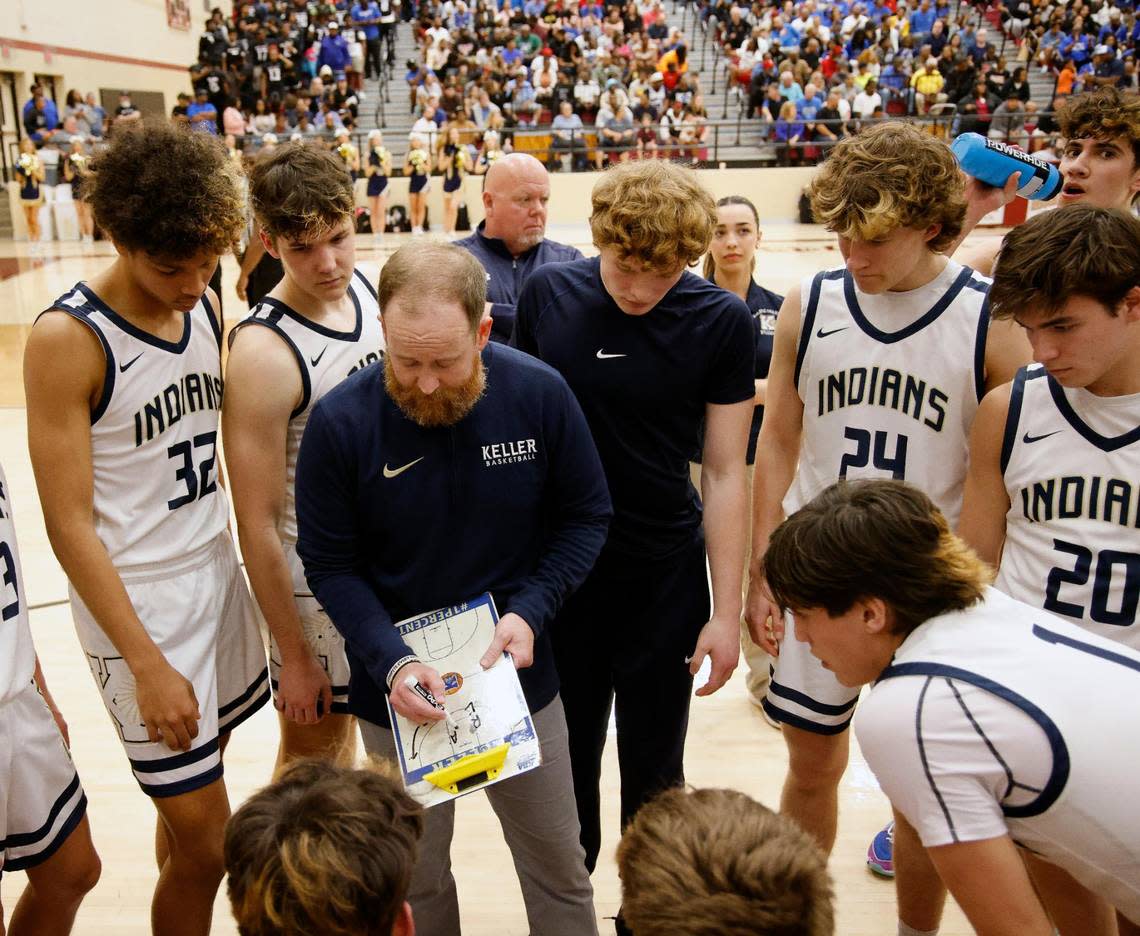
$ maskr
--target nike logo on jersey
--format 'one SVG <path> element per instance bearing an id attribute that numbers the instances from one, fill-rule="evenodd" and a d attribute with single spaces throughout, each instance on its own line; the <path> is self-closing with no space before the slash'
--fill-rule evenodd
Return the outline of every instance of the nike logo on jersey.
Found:
<path id="1" fill-rule="evenodd" d="M 124 363 L 120 363 L 119 367 L 120 373 L 125 373 L 134 363 L 138 361 L 142 354 L 142 352 L 130 360 Z"/>
<path id="2" fill-rule="evenodd" d="M 599 349 L 596 353 L 597 359 L 601 360 L 626 357 L 627 355 L 623 353 L 606 353 L 603 349 Z"/>
<path id="3" fill-rule="evenodd" d="M 319 363 L 328 349 L 328 346 L 326 345 L 319 354 L 315 357 L 310 358 L 310 362 L 313 367 L 316 367 Z"/>
<path id="4" fill-rule="evenodd" d="M 1026 444 L 1031 444 L 1056 434 L 1063 431 L 1059 429 L 1042 435 L 1032 436 L 1027 432 L 1023 435 L 1023 442 Z"/>
<path id="5" fill-rule="evenodd" d="M 423 460 L 425 456 L 421 457 L 405 465 L 395 469 L 389 468 L 386 463 L 383 468 L 383 476 L 387 479 L 395 478 L 411 468 Z"/>
<path id="6" fill-rule="evenodd" d="M 821 339 L 833 334 L 846 330 L 849 326 L 843 326 L 841 327 L 825 331 L 821 327 L 816 333 L 816 337 Z"/>

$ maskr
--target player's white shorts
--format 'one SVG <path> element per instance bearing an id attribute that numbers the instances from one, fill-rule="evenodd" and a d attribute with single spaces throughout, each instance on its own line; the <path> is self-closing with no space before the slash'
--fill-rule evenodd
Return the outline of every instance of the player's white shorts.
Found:
<path id="1" fill-rule="evenodd" d="M 343 638 L 306 585 L 301 561 L 292 545 L 286 544 L 285 553 L 294 585 L 294 600 L 299 613 L 306 641 L 330 679 L 333 697 L 332 713 L 348 714 L 349 667 Z M 271 632 L 269 638 L 269 665 L 271 684 L 275 701 L 277 696 L 280 667 L 280 652 Z"/>
<path id="2" fill-rule="evenodd" d="M 25 689 L 0 706 L 0 871 L 26 870 L 48 860 L 67 839 L 85 815 L 87 802 L 68 750 L 46 703 L 33 683 L 29 683 Z"/>
<path id="3" fill-rule="evenodd" d="M 797 728 L 819 734 L 838 734 L 847 728 L 853 716 L 860 689 L 843 686 L 831 671 L 824 669 L 820 661 L 811 654 L 809 644 L 796 639 L 794 632 L 794 615 L 785 613 L 785 638 L 780 644 L 780 653 L 773 663 L 772 675 L 767 695 L 763 702 L 764 709 L 773 719 Z"/>
<path id="4" fill-rule="evenodd" d="M 137 567 L 119 573 L 136 613 L 167 661 L 193 685 L 201 716 L 191 750 L 183 752 L 149 740 L 137 708 L 134 677 L 119 653 L 72 588 L 71 599 L 77 632 L 99 690 L 126 751 L 132 770 L 143 791 L 154 798 L 179 795 L 206 786 L 223 775 L 218 738 L 249 717 L 269 700 L 268 672 L 256 614 L 228 532 L 176 563 Z"/>

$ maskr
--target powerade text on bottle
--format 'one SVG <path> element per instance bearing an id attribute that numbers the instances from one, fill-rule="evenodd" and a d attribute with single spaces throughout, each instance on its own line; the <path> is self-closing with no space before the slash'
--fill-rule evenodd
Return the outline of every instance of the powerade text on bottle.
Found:
<path id="1" fill-rule="evenodd" d="M 1057 167 L 1037 157 L 1003 143 L 991 140 L 976 133 L 962 133 L 952 142 L 951 149 L 964 172 L 981 181 L 996 187 L 1003 187 L 1013 173 L 1020 172 L 1017 195 L 1034 200 L 1049 200 L 1059 192 L 1062 185 L 1062 177 Z"/>

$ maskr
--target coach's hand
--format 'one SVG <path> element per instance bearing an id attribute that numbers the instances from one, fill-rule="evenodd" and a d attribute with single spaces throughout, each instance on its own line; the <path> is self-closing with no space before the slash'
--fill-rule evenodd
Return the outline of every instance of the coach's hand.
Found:
<path id="1" fill-rule="evenodd" d="M 779 643 L 784 637 L 784 618 L 782 612 L 773 602 L 763 577 L 754 576 L 750 579 L 745 611 L 745 618 L 753 641 L 772 657 L 779 657 Z"/>
<path id="2" fill-rule="evenodd" d="M 494 665 L 504 651 L 510 655 L 514 663 L 516 670 L 528 667 L 533 663 L 534 632 L 524 619 L 514 613 L 507 613 L 499 621 L 495 628 L 493 640 L 480 661 L 482 668 L 487 669 Z"/>
<path id="3" fill-rule="evenodd" d="M 715 617 L 708 621 L 702 629 L 689 662 L 690 675 L 696 676 L 706 656 L 711 656 L 712 666 L 708 681 L 695 692 L 699 696 L 708 696 L 720 689 L 727 681 L 737 666 L 739 655 L 739 621 L 735 619 L 719 619 Z"/>
<path id="4" fill-rule="evenodd" d="M 201 715 L 192 684 L 162 657 L 158 661 L 143 668 L 135 674 L 135 688 L 138 710 L 152 742 L 160 741 L 173 750 L 187 751 L 198 734 L 198 725 Z"/>
<path id="5" fill-rule="evenodd" d="M 279 674 L 276 707 L 288 719 L 302 725 L 317 724 L 331 711 L 332 691 L 330 679 L 324 669 L 306 646 L 298 657 L 283 659 Z"/>
<path id="6" fill-rule="evenodd" d="M 441 702 L 445 697 L 445 687 L 438 671 L 425 664 L 413 661 L 406 664 L 398 670 L 392 680 L 392 686 L 389 697 L 392 707 L 396 712 L 415 723 L 440 721 L 445 718 L 445 710 L 431 705 L 406 684 L 409 677 L 414 677 L 419 684 L 430 692 L 435 699 Z"/>

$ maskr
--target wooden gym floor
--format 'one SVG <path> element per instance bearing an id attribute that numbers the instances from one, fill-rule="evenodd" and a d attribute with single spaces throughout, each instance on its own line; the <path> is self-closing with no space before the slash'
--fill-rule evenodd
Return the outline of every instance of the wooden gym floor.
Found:
<path id="1" fill-rule="evenodd" d="M 37 314 L 76 281 L 91 277 L 114 256 L 109 245 L 52 244 L 42 256 L 31 256 L 26 244 L 0 240 L 0 455 L 10 484 L 33 632 L 50 688 L 69 723 L 73 756 L 88 796 L 94 840 L 103 863 L 103 879 L 82 905 L 75 931 L 80 936 L 141 936 L 149 931 L 149 901 L 157 875 L 153 857 L 154 812 L 130 774 L 75 637 L 68 606 L 66 582 L 47 541 L 28 457 L 21 366 L 24 341 Z M 786 768 L 786 751 L 779 732 L 769 727 L 748 700 L 740 669 L 727 686 L 711 698 L 693 700 L 686 764 L 687 779 L 694 785 L 734 787 L 775 808 Z M 868 873 L 864 861 L 868 842 L 889 817 L 889 806 L 854 744 L 850 764 L 841 786 L 839 834 L 830 864 L 837 895 L 839 936 L 879 936 L 896 932 L 893 885 Z M 521 936 L 529 931 L 510 856 L 485 797 L 475 793 L 459 803 L 452 855 L 466 936 Z M 803 276 L 841 263 L 833 238 L 817 226 L 768 224 L 758 257 L 757 281 L 782 294 Z M 236 731 L 226 755 L 226 780 L 234 807 L 269 779 L 277 746 L 277 722 L 272 707 L 266 707 Z M 593 883 L 601 933 L 613 933 L 611 918 L 619 906 L 619 886 L 613 856 L 618 837 L 618 774 L 613 743 L 606 751 L 603 780 L 605 842 Z M 358 238 L 358 262 L 372 276 L 388 254 L 408 237 L 388 234 L 380 246 L 369 236 Z M 223 260 L 223 304 L 230 323 L 246 311 L 232 290 L 238 273 L 232 257 Z M 550 226 L 548 235 L 592 254 L 587 226 Z M 25 883 L 23 874 L 3 875 L 0 898 L 10 913 Z M 214 909 L 214 933 L 236 934 L 222 888 Z M 973 931 L 951 902 L 941 932 L 946 936 L 962 936 Z"/>

